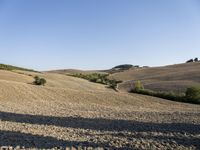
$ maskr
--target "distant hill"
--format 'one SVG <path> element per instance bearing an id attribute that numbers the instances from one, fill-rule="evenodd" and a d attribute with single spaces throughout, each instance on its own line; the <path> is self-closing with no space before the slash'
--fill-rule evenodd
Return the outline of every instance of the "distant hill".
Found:
<path id="1" fill-rule="evenodd" d="M 5 64 L 0 64 L 0 70 L 19 70 L 26 71 L 37 72 L 39 72 L 31 69 L 30 69 L 19 67 Z"/>
<path id="2" fill-rule="evenodd" d="M 121 64 L 123 65 L 119 65 L 107 70 L 103 70 L 103 72 L 106 72 L 111 74 L 121 72 L 128 70 L 132 68 L 133 69 L 138 68 L 142 68 L 138 65 L 126 64 Z"/>
<path id="3" fill-rule="evenodd" d="M 121 80 L 124 82 L 119 85 L 119 89 L 127 91 L 130 89 L 132 83 L 135 81 L 139 80 L 144 84 L 145 88 L 154 90 L 159 91 L 175 91 L 180 92 L 185 91 L 186 88 L 195 85 L 200 85 L 200 62 L 191 62 L 193 63 L 188 63 L 172 65 L 168 66 L 161 67 L 143 68 L 137 68 L 139 69 L 134 68 L 121 72 L 113 73 L 115 74 L 110 75 L 110 78 L 113 78 L 117 80 Z"/>
<path id="4" fill-rule="evenodd" d="M 99 73 L 105 73 L 107 72 L 100 71 L 96 70 L 98 71 L 92 70 L 88 70 L 90 71 L 85 70 L 71 69 L 62 69 L 58 70 L 54 70 L 48 71 L 46 72 L 52 73 L 67 74 L 81 74 L 79 73 L 84 74 Z"/>
<path id="5" fill-rule="evenodd" d="M 68 74 L 80 74 L 78 73 L 84 74 L 99 73 L 106 73 L 113 74 L 111 73 L 121 72 L 127 70 L 131 68 L 137 68 L 140 66 L 134 66 L 130 64 L 122 64 L 124 65 L 119 65 L 114 67 L 110 69 L 104 70 L 87 70 L 71 69 L 67 69 L 51 70 L 46 72 L 50 72 L 53 73 Z"/>
<path id="6" fill-rule="evenodd" d="M 127 70 L 133 67 L 133 65 L 129 64 L 125 64 L 123 65 L 119 65 L 112 68 L 112 69 L 119 70 Z"/>

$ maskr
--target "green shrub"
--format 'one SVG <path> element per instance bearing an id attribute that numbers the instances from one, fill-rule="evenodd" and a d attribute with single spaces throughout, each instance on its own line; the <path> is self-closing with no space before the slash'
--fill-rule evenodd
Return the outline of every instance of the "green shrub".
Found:
<path id="1" fill-rule="evenodd" d="M 189 87 L 191 88 L 187 88 L 185 97 L 186 101 L 191 101 L 195 103 L 200 103 L 200 87 Z"/>
<path id="2" fill-rule="evenodd" d="M 117 87 L 117 82 L 114 80 L 111 80 L 107 81 L 107 86 L 108 84 L 109 88 L 115 89 L 116 91 Z"/>
<path id="3" fill-rule="evenodd" d="M 36 85 L 43 85 L 43 87 L 46 83 L 46 80 L 44 78 L 40 78 L 37 76 L 34 77 L 35 81 L 33 83 Z"/>

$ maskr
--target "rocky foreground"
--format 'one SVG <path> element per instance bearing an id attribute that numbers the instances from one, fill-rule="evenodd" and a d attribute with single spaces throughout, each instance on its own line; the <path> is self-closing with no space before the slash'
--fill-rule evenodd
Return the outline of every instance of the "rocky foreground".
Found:
<path id="1" fill-rule="evenodd" d="M 200 149 L 200 113 L 174 113 L 142 112 L 144 113 L 139 112 L 123 113 L 116 113 L 117 118 L 121 117 L 125 119 L 112 119 L 107 116 L 103 118 L 85 118 L 77 115 L 65 117 L 34 115 L 23 114 L 4 112 L 0 112 L 0 146 L 11 146 L 17 148 L 33 148 L 46 149 L 53 148 L 64 149 L 68 147 L 80 148 L 84 149 L 85 147 L 89 148 L 120 149 L 193 149 Z M 126 120 L 126 116 L 132 116 L 132 120 Z"/>

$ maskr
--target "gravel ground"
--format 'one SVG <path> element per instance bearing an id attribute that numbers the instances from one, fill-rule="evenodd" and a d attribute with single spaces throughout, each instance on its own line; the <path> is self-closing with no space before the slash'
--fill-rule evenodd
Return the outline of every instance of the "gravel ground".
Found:
<path id="1" fill-rule="evenodd" d="M 58 117 L 48 116 L 32 115 L 1 112 L 0 115 L 1 120 L 0 123 L 0 145 L 7 146 L 23 146 L 27 148 L 46 148 L 63 147 L 61 148 L 72 146 L 76 147 L 79 146 L 94 147 L 92 148 L 101 147 L 111 149 L 200 149 L 200 129 L 199 120 L 195 120 L 195 123 L 188 123 L 188 122 L 187 117 L 194 118 L 200 118 L 200 114 L 189 114 L 172 113 L 168 114 L 152 113 L 139 113 L 135 112 L 135 116 L 141 116 L 140 120 L 147 120 L 144 118 L 148 118 L 147 122 L 143 121 L 129 120 L 117 120 L 101 118 L 64 117 Z M 149 120 L 152 116 L 160 119 L 165 118 L 167 123 L 156 122 L 156 119 L 150 122 Z M 177 116 L 170 120 L 171 116 Z M 187 120 L 184 124 L 183 120 Z"/>
<path id="2" fill-rule="evenodd" d="M 82 80 L 55 74 L 47 74 L 39 75 L 46 77 L 48 84 L 44 87 L 39 87 L 29 84 L 21 82 L 25 75 L 21 75 L 16 79 L 11 81 L 5 73 L 8 73 L 12 79 L 12 75 L 9 72 L 3 72 L 6 79 L 0 80 L 0 147 L 5 146 L 18 149 L 30 149 L 34 148 L 39 149 L 64 149 L 67 147 L 73 147 L 78 149 L 90 148 L 95 149 L 99 148 L 106 149 L 134 149 L 138 150 L 143 149 L 162 150 L 177 149 L 200 149 L 200 106 L 169 101 L 157 98 L 148 97 L 135 94 L 131 95 L 121 92 L 117 93 L 100 85 L 93 84 Z M 27 80 L 32 80 L 28 78 Z"/>

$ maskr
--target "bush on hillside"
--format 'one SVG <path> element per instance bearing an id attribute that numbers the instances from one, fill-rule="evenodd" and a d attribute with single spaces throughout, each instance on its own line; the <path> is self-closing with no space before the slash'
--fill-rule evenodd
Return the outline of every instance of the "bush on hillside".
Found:
<path id="1" fill-rule="evenodd" d="M 35 81 L 33 83 L 36 85 L 43 85 L 43 87 L 46 83 L 46 80 L 44 78 L 40 78 L 37 76 L 34 77 Z"/>
<path id="2" fill-rule="evenodd" d="M 118 85 L 118 83 L 121 83 L 123 81 L 110 80 L 108 80 L 107 83 L 108 87 L 114 89 L 116 91 L 117 91 Z"/>
<path id="3" fill-rule="evenodd" d="M 139 80 L 135 82 L 132 86 L 131 91 L 134 92 L 134 91 L 137 92 L 145 89 L 144 88 L 144 87 L 142 83 L 141 84 L 141 80 L 140 82 Z"/>
<path id="4" fill-rule="evenodd" d="M 186 101 L 191 101 L 195 103 L 200 103 L 200 87 L 189 87 L 191 88 L 187 88 L 186 92 L 186 96 L 185 97 Z"/>

